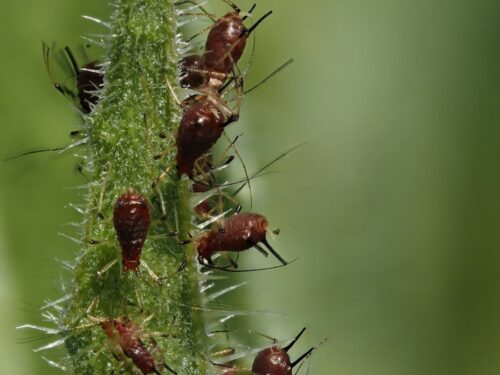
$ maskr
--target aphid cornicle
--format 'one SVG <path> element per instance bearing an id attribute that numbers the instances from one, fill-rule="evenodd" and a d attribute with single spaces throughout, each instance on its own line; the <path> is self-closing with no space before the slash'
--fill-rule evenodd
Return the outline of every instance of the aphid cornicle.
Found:
<path id="1" fill-rule="evenodd" d="M 153 356 L 144 344 L 141 338 L 142 336 L 142 330 L 127 318 L 125 317 L 120 317 L 116 319 L 105 319 L 100 321 L 99 324 L 106 334 L 111 343 L 119 346 L 125 355 L 130 358 L 136 367 L 139 368 L 144 375 L 151 374 L 161 374 L 158 369 Z M 174 374 L 178 373 L 173 370 L 167 365 L 163 364 L 168 370 Z"/>
<path id="2" fill-rule="evenodd" d="M 196 248 L 198 253 L 198 261 L 202 264 L 213 265 L 211 257 L 218 251 L 243 251 L 255 247 L 261 252 L 267 254 L 266 250 L 260 246 L 260 242 L 284 265 L 289 263 L 273 249 L 266 238 L 268 223 L 267 219 L 262 215 L 254 213 L 238 213 L 224 220 L 219 228 L 215 228 L 205 233 L 198 239 Z"/>
<path id="3" fill-rule="evenodd" d="M 140 259 L 143 246 L 146 239 L 151 219 L 150 207 L 145 197 L 132 190 L 130 190 L 118 198 L 115 204 L 113 214 L 113 222 L 122 253 L 122 263 L 124 272 L 131 270 L 137 273 L 140 263 Z"/>
<path id="4" fill-rule="evenodd" d="M 192 105 L 186 110 L 181 120 L 176 140 L 177 150 L 177 176 L 185 174 L 192 178 L 193 176 L 193 169 L 195 161 L 208 151 L 222 135 L 224 127 L 237 120 L 238 115 L 233 113 L 223 104 L 215 98 L 210 97 L 206 97 Z"/>

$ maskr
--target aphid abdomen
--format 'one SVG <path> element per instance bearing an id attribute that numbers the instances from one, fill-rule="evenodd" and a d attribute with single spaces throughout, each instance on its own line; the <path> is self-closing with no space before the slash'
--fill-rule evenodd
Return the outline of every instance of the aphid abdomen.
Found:
<path id="1" fill-rule="evenodd" d="M 197 249 L 200 262 L 206 261 L 210 264 L 212 255 L 218 251 L 244 251 L 265 240 L 268 222 L 266 218 L 261 215 L 253 213 L 242 213 L 232 216 L 224 221 L 221 227 L 210 230 L 201 237 L 198 243 Z"/>
<path id="2" fill-rule="evenodd" d="M 84 113 L 91 113 L 91 106 L 96 105 L 99 99 L 98 96 L 93 93 L 92 92 L 97 90 L 103 86 L 103 75 L 98 72 L 100 69 L 96 62 L 91 62 L 80 69 L 76 77 L 77 83 L 78 97 L 81 108 Z"/>
<path id="3" fill-rule="evenodd" d="M 292 367 L 290 357 L 286 351 L 278 347 L 275 346 L 270 348 L 265 349 L 259 352 L 255 358 L 252 367 L 252 373 L 256 375 L 292 375 Z"/>
<path id="4" fill-rule="evenodd" d="M 115 229 L 122 252 L 122 262 L 124 271 L 132 270 L 137 273 L 140 262 L 140 258 L 143 246 L 146 239 L 148 230 L 151 220 L 150 208 L 145 197 L 138 193 L 133 191 L 129 191 L 118 198 L 114 206 L 113 219 Z"/>
<path id="5" fill-rule="evenodd" d="M 190 55 L 182 59 L 180 63 L 181 67 L 181 77 L 180 82 L 181 86 L 187 88 L 196 89 L 206 85 L 207 81 L 207 75 L 204 71 L 205 69 L 204 62 L 204 58 L 199 55 Z"/>
<path id="6" fill-rule="evenodd" d="M 189 177 L 193 177 L 193 168 L 195 161 L 209 150 L 221 136 L 227 121 L 223 113 L 214 102 L 208 99 L 202 99 L 187 109 L 182 118 L 179 128 L 176 141 L 177 147 L 177 169 L 178 177 L 186 173 Z"/>
<path id="7" fill-rule="evenodd" d="M 246 45 L 247 36 L 245 32 L 246 29 L 238 12 L 230 12 L 220 19 L 211 29 L 207 37 L 205 45 L 205 53 L 204 57 L 205 63 L 205 67 L 209 70 L 225 74 L 229 74 L 234 64 L 238 62 L 242 55 Z"/>

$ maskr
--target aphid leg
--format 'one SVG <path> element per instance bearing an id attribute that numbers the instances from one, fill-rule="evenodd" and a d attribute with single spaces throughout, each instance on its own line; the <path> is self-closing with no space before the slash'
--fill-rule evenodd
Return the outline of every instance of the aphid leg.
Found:
<path id="1" fill-rule="evenodd" d="M 160 279 L 147 264 L 143 259 L 141 263 L 142 264 L 150 276 L 158 285 L 158 286 L 162 286 L 162 283 Z"/>
<path id="2" fill-rule="evenodd" d="M 138 288 L 136 283 L 135 279 L 136 278 L 132 279 L 134 290 L 135 295 L 139 310 L 142 312 L 143 311 L 143 307 L 142 302 Z"/>
<path id="3" fill-rule="evenodd" d="M 256 245 L 253 245 L 263 256 L 268 257 L 269 255 L 267 251 L 259 245 L 258 244 L 254 244 Z"/>
<path id="4" fill-rule="evenodd" d="M 182 103 L 179 99 L 168 78 L 165 78 L 167 86 L 172 95 L 172 96 L 179 107 L 182 107 Z"/>
<path id="5" fill-rule="evenodd" d="M 69 47 L 70 46 L 66 46 L 65 45 L 64 50 L 67 56 L 68 57 L 75 74 L 76 75 L 78 75 L 80 73 L 80 69 L 77 62 L 75 57 L 74 56 L 74 55 Z"/>
<path id="6" fill-rule="evenodd" d="M 51 50 L 49 46 L 44 42 L 42 44 L 42 48 L 44 63 L 50 79 L 55 88 L 73 104 L 75 104 L 75 99 L 76 101 L 78 94 L 73 91 L 63 84 L 57 82 L 53 73 L 50 60 L 51 60 Z"/>
<path id="7" fill-rule="evenodd" d="M 110 262 L 103 267 L 102 269 L 97 272 L 97 276 L 100 277 L 101 277 L 108 272 L 110 268 L 114 266 L 119 260 L 120 259 L 116 258 Z"/>

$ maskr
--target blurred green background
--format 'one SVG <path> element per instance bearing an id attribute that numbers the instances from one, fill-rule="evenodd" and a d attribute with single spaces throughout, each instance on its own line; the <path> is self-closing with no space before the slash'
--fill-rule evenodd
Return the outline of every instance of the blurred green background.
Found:
<path id="1" fill-rule="evenodd" d="M 254 181 L 254 210 L 267 214 L 273 227 L 279 226 L 282 232 L 273 244 L 287 259 L 299 258 L 298 262 L 280 270 L 244 275 L 252 281 L 239 304 L 257 310 L 285 311 L 294 318 L 291 324 L 259 323 L 258 329 L 282 339 L 290 337 L 305 323 L 310 329 L 294 355 L 328 335 L 329 340 L 312 359 L 310 374 L 500 374 L 500 153 L 500 2 L 463 0 L 419 1 L 330 0 L 296 1 L 259 1 L 257 15 L 270 8 L 276 13 L 257 30 L 257 51 L 248 82 L 255 82 L 290 56 L 297 60 L 292 66 L 245 99 L 242 120 L 232 134 L 245 133 L 238 145 L 251 171 L 291 146 L 304 141 L 310 142 L 273 168 L 277 172 Z M 80 201 L 81 191 L 69 189 L 84 182 L 73 170 L 75 161 L 69 156 L 46 155 L 0 164 L 0 374 L 57 374 L 31 351 L 35 344 L 16 344 L 20 336 L 13 328 L 20 323 L 41 321 L 37 309 L 45 299 L 59 297 L 61 266 L 55 260 L 72 259 L 76 246 L 57 234 L 69 230 L 62 224 L 80 219 L 67 204 Z M 0 157 L 35 147 L 64 145 L 78 120 L 68 104 L 51 86 L 42 62 L 41 39 L 72 45 L 82 43 L 78 36 L 103 30 L 81 19 L 82 13 L 106 18 L 110 9 L 101 1 L 3 1 L 0 5 L 0 42 L 2 54 L 0 74 Z"/>

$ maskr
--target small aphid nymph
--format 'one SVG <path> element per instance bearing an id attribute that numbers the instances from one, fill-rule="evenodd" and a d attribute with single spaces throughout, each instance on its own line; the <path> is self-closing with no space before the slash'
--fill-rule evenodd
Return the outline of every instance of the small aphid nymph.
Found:
<path id="1" fill-rule="evenodd" d="M 223 221 L 220 227 L 212 229 L 201 236 L 197 243 L 198 261 L 202 264 L 212 265 L 212 256 L 219 251 L 243 251 L 255 247 L 261 252 L 267 255 L 267 251 L 261 247 L 260 242 L 284 265 L 289 263 L 277 253 L 271 246 L 266 238 L 268 223 L 267 219 L 262 215 L 254 213 L 240 213 L 234 215 Z"/>
<path id="2" fill-rule="evenodd" d="M 143 333 L 141 329 L 127 318 L 125 317 L 120 317 L 116 319 L 104 319 L 99 322 L 99 324 L 112 344 L 117 346 L 122 350 L 126 357 L 130 358 L 136 367 L 139 368 L 144 375 L 151 374 L 161 374 L 158 369 L 153 356 L 142 340 Z M 167 365 L 163 364 L 168 370 L 174 374 L 178 373 L 173 370 Z"/>
<path id="3" fill-rule="evenodd" d="M 137 273 L 140 263 L 140 259 L 143 246 L 146 239 L 151 219 L 150 207 L 145 197 L 132 190 L 130 190 L 118 198 L 115 204 L 113 214 L 113 223 L 122 252 L 122 264 L 125 272 L 131 270 Z"/>

